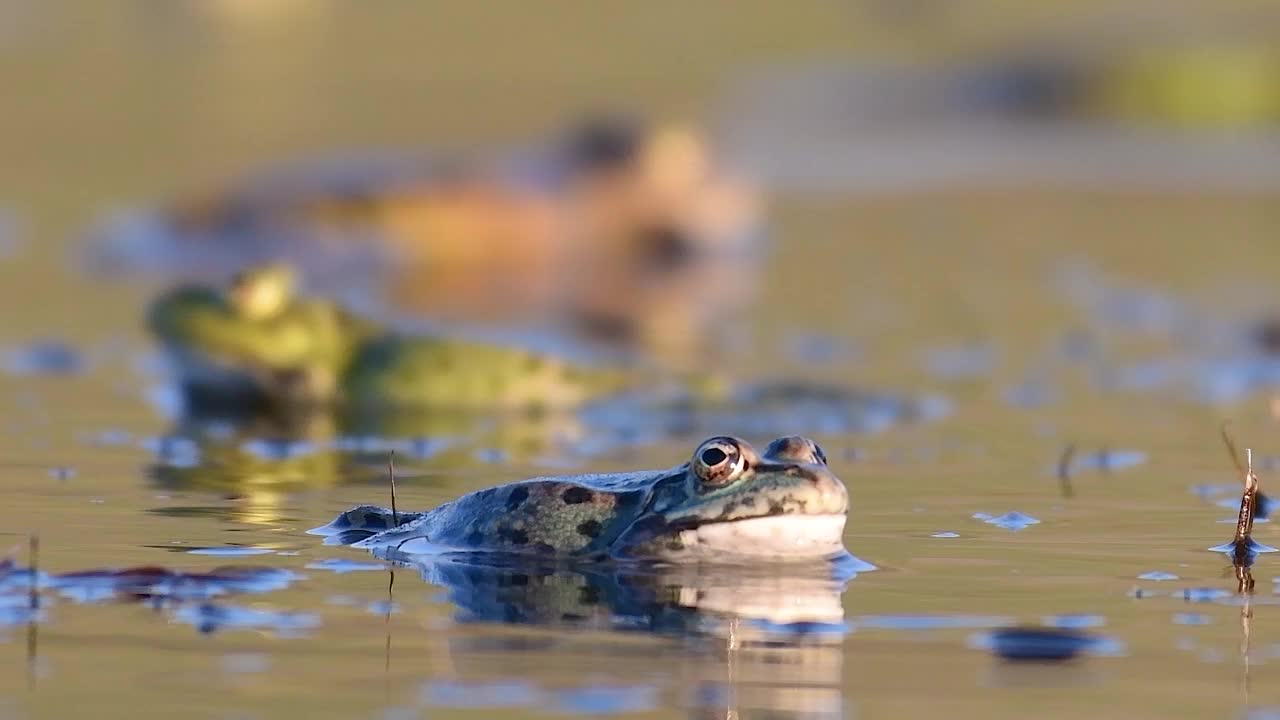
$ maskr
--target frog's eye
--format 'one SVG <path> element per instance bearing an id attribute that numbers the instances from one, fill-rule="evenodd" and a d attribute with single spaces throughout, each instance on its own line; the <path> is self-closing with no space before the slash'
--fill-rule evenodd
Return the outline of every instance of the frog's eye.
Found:
<path id="1" fill-rule="evenodd" d="M 791 462 L 827 465 L 827 456 L 816 442 L 799 435 L 780 438 L 772 442 L 767 449 L 765 455 L 770 458 Z"/>
<path id="2" fill-rule="evenodd" d="M 732 438 L 720 437 L 705 442 L 695 451 L 692 467 L 697 478 L 705 484 L 716 486 L 727 484 L 738 477 L 746 466 L 746 457 L 739 443 Z"/>

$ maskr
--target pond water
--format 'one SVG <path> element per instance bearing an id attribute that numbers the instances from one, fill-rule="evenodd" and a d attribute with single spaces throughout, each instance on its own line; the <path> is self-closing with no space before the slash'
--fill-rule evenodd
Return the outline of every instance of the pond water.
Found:
<path id="1" fill-rule="evenodd" d="M 85 276 L 74 261 L 85 229 L 121 203 L 154 199 L 256 163 L 341 144 L 491 137 L 578 109 L 605 87 L 674 113 L 736 64 L 840 46 L 819 13 L 792 18 L 766 51 L 749 43 L 761 19 L 747 12 L 731 42 L 659 82 L 641 59 L 644 47 L 624 47 L 594 75 L 567 73 L 539 104 L 489 88 L 536 48 L 542 75 L 577 66 L 576 53 L 549 51 L 556 28 L 533 23 L 513 46 L 446 79 L 431 72 L 431 61 L 466 61 L 465 44 L 434 28 L 423 38 L 334 9 L 278 22 L 121 15 L 15 10 L 27 31 L 0 35 L 3 70 L 30 98 L 0 120 L 0 299 L 0 409 L 0 549 L 11 544 L 16 567 L 0 566 L 0 717 L 169 717 L 598 717 L 1280 717 L 1280 624 L 1274 555 L 1259 555 L 1246 613 L 1227 556 L 1207 550 L 1231 539 L 1240 480 L 1218 437 L 1224 420 L 1241 447 L 1251 447 L 1267 493 L 1280 456 L 1268 383 L 1277 371 L 1241 339 L 1249 320 L 1274 307 L 1280 206 L 1274 193 L 1080 191 L 992 188 L 870 195 L 772 193 L 770 250 L 746 344 L 721 361 L 739 377 L 799 377 L 892 393 L 945 398 L 945 412 L 862 432 L 812 430 L 850 492 L 846 547 L 875 570 L 780 575 L 765 568 L 628 573 L 434 564 L 398 567 L 304 533 L 357 503 L 387 504 L 386 450 L 398 449 L 398 506 L 421 510 L 471 490 L 535 475 L 671 467 L 685 460 L 704 430 L 551 452 L 533 438 L 582 428 L 452 429 L 355 441 L 320 430 L 293 444 L 223 426 L 193 428 L 173 417 L 139 318 L 162 278 L 116 283 Z M 1012 662 L 995 657 L 989 632 L 1019 625 L 1065 628 L 1096 639 L 1066 662 Z M 40 607 L 29 606 L 28 534 L 39 535 Z M 348 52 L 383 38 L 387 55 L 356 59 Z M 1280 547 L 1275 523 L 1258 522 L 1256 540 Z M 160 568 L 121 577 L 108 569 Z"/>

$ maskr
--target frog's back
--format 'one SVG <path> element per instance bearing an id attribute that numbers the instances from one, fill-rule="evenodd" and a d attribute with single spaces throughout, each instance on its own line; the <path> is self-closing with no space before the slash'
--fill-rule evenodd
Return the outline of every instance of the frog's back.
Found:
<path id="1" fill-rule="evenodd" d="M 571 407 L 626 387 L 626 374 L 615 370 L 579 366 L 564 360 L 523 349 L 430 337 L 389 335 L 366 345 L 355 359 L 344 384 L 352 402 L 374 406 L 423 406 L 460 408 L 489 407 Z"/>
<path id="2" fill-rule="evenodd" d="M 588 555 L 603 550 L 636 519 L 645 503 L 654 484 L 668 473 L 650 472 L 536 478 L 473 492 L 429 511 L 420 518 L 368 538 L 361 546 L 395 548 L 410 539 L 443 551 L 456 550 L 560 556 Z M 423 549 L 402 547 L 405 552 Z"/>

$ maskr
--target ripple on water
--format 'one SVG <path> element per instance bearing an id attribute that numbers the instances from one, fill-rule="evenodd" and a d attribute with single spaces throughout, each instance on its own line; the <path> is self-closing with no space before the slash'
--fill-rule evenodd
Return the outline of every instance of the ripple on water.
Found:
<path id="1" fill-rule="evenodd" d="M 24 593 L 19 595 L 0 595 L 0 627 L 20 626 L 36 622 L 43 622 L 46 618 L 44 608 L 48 603 L 44 600 L 39 600 L 35 608 L 31 607 L 31 599 L 28 594 Z"/>
<path id="2" fill-rule="evenodd" d="M 86 364 L 80 352 L 66 343 L 55 340 L 42 340 L 30 343 L 23 347 L 10 350 L 4 354 L 4 367 L 11 375 L 24 376 L 42 375 L 53 376 L 67 376 L 81 373 Z"/>
<path id="3" fill-rule="evenodd" d="M 1038 518 L 1016 511 L 1011 511 L 1004 514 L 996 516 L 981 512 L 973 514 L 972 518 L 1012 531 L 1018 531 L 1030 526 L 1041 522 Z"/>
<path id="4" fill-rule="evenodd" d="M 194 625 L 201 633 L 208 634 L 227 629 L 261 630 L 275 633 L 278 637 L 302 637 L 306 631 L 320 626 L 320 616 L 314 613 L 287 611 L 277 611 L 264 608 L 253 608 L 230 605 L 216 605 L 212 603 L 203 603 L 196 605 L 187 605 L 177 608 L 172 614 L 174 621 Z"/>
<path id="5" fill-rule="evenodd" d="M 244 451 L 264 459 L 282 461 L 314 454 L 322 449 L 319 444 L 307 441 L 293 440 L 254 439 L 243 443 L 241 447 Z"/>
<path id="6" fill-rule="evenodd" d="M 247 546 L 223 546 L 219 547 L 206 547 L 187 550 L 186 553 L 196 555 L 205 555 L 227 557 L 238 557 L 269 554 L 274 553 L 273 549 Z"/>
<path id="7" fill-rule="evenodd" d="M 997 360 L 995 348 L 988 344 L 983 343 L 970 345 L 961 345 L 939 348 L 926 352 L 923 358 L 923 364 L 926 370 L 936 377 L 957 380 L 986 377 L 992 372 Z"/>
<path id="8" fill-rule="evenodd" d="M 1194 587 L 1190 588 L 1184 588 L 1173 595 L 1189 602 L 1212 602 L 1229 597 L 1233 594 L 1223 588 L 1205 587 Z"/>
<path id="9" fill-rule="evenodd" d="M 1255 522 L 1267 522 L 1276 508 L 1275 501 L 1263 493 L 1258 492 L 1255 508 Z M 1214 505 L 1227 509 L 1238 510 L 1240 505 L 1239 495 L 1240 487 L 1232 487 L 1229 497 L 1222 498 L 1216 501 Z M 1227 522 L 1236 522 L 1238 518 L 1230 518 Z"/>
<path id="10" fill-rule="evenodd" d="M 1060 615 L 1052 615 L 1043 617 L 1041 621 L 1044 626 L 1052 628 L 1067 629 L 1082 629 L 1102 626 L 1106 624 L 1106 618 L 1100 615 L 1086 614 L 1062 614 Z"/>
<path id="11" fill-rule="evenodd" d="M 1097 452 L 1076 455 L 1068 465 L 1068 472 L 1074 474 L 1091 471 L 1101 471 L 1108 472 L 1137 466 L 1145 463 L 1148 459 L 1148 454 L 1142 451 L 1134 450 L 1117 450 L 1105 449 Z M 1055 466 L 1050 471 L 1055 474 L 1061 471 L 1059 467 Z"/>
<path id="12" fill-rule="evenodd" d="M 648 685 L 592 685 L 587 687 L 544 689 L 528 681 L 499 681 L 486 683 L 449 681 L 433 681 L 424 685 L 419 693 L 419 701 L 427 706 L 461 708 L 506 708 L 529 707 L 548 708 L 557 713 L 597 716 L 649 711 L 657 707 L 658 695 L 656 688 Z"/>
<path id="13" fill-rule="evenodd" d="M 326 570 L 338 574 L 363 571 L 379 571 L 387 569 L 386 565 L 380 563 L 364 562 L 334 558 L 330 558 L 310 563 L 304 566 L 308 569 Z"/>
<path id="14" fill-rule="evenodd" d="M 143 439 L 140 443 L 141 447 L 150 452 L 163 464 L 180 468 L 190 468 L 198 466 L 203 458 L 199 445 L 193 439 L 177 436 L 167 436 Z"/>
<path id="15" fill-rule="evenodd" d="M 1250 555 L 1255 555 L 1261 553 L 1277 552 L 1276 548 L 1261 543 L 1251 538 L 1248 538 L 1246 545 Z M 1207 548 L 1208 550 L 1229 555 L 1234 555 L 1237 550 L 1236 543 L 1234 541 Z"/>
<path id="16" fill-rule="evenodd" d="M 157 567 L 140 567 L 125 569 L 102 569 L 64 573 L 50 578 L 49 585 L 62 596 L 80 603 L 94 603 L 112 601 L 121 598 L 188 601 L 201 600 L 228 594 L 259 594 L 286 588 L 302 576 L 292 570 L 261 567 L 221 567 L 206 573 L 183 572 Z"/>
<path id="17" fill-rule="evenodd" d="M 76 469 L 68 466 L 61 466 L 48 469 L 48 475 L 53 479 L 64 482 L 75 478 L 78 473 Z"/>
<path id="18" fill-rule="evenodd" d="M 881 629 L 917 631 L 922 630 L 990 628 L 1007 626 L 1013 622 L 1012 618 L 1004 616 L 950 615 L 872 615 L 860 616 L 850 621 L 850 626 L 856 629 Z"/>

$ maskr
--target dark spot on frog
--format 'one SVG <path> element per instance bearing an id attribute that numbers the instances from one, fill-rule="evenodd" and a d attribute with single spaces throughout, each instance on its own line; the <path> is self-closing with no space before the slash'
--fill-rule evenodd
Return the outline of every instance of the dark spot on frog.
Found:
<path id="1" fill-rule="evenodd" d="M 529 497 L 529 491 L 526 487 L 518 486 L 511 490 L 506 503 L 506 507 L 509 511 L 517 509 Z"/>
<path id="2" fill-rule="evenodd" d="M 367 514 L 364 519 L 363 526 L 365 529 L 374 530 L 384 530 L 388 529 L 388 524 L 385 517 L 375 514 Z"/>
<path id="3" fill-rule="evenodd" d="M 600 522 L 596 520 L 589 520 L 581 523 L 576 528 L 578 533 L 590 538 L 597 538 L 601 533 L 603 528 Z"/>
<path id="4" fill-rule="evenodd" d="M 562 499 L 565 504 L 579 504 L 591 500 L 593 493 L 589 490 L 582 487 L 575 486 L 567 489 L 562 493 Z"/>
<path id="5" fill-rule="evenodd" d="M 514 545 L 526 545 L 529 541 L 529 536 L 527 531 L 523 529 L 515 529 L 508 526 L 500 526 L 497 531 L 497 534 L 500 539 L 508 542 Z"/>

